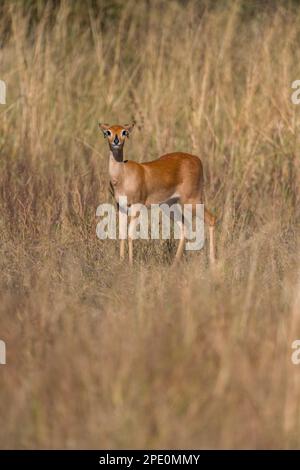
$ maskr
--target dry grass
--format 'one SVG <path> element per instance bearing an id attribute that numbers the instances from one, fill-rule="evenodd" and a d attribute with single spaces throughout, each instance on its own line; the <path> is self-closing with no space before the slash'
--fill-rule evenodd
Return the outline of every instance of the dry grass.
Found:
<path id="1" fill-rule="evenodd" d="M 7 84 L 7 105 L 0 107 L 0 241 L 0 338 L 6 341 L 8 364 L 0 367 L 1 448 L 288 448 L 300 446 L 299 368 L 291 364 L 291 341 L 300 337 L 299 186 L 299 109 L 291 103 L 291 81 L 300 78 L 300 8 L 280 8 L 251 13 L 238 2 L 225 2 L 215 8 L 208 2 L 111 2 L 86 3 L 78 14 L 78 2 L 62 1 L 53 15 L 50 3 L 39 2 L 34 22 L 29 8 L 25 11 L 20 2 L 2 2 L 0 31 L 8 33 L 0 48 L 1 77 Z M 203 160 L 206 178 L 206 201 L 218 218 L 217 238 L 219 271 L 215 278 L 207 267 L 207 249 L 198 254 L 188 254 L 176 270 L 169 268 L 175 247 L 165 242 L 135 242 L 136 263 L 133 269 L 118 261 L 117 242 L 97 240 L 95 233 L 97 204 L 108 201 L 107 149 L 97 128 L 97 120 L 124 123 L 134 117 L 140 124 L 125 149 L 127 159 L 150 160 L 166 151 L 183 150 L 197 153 Z"/>

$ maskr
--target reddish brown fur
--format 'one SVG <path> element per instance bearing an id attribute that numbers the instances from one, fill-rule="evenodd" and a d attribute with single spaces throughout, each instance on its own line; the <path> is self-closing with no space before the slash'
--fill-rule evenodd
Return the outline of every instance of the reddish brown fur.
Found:
<path id="1" fill-rule="evenodd" d="M 159 204 L 175 198 L 182 204 L 190 204 L 195 205 L 203 202 L 204 193 L 203 186 L 203 170 L 202 163 L 199 157 L 186 153 L 178 152 L 166 154 L 156 160 L 144 163 L 123 160 L 123 148 L 125 140 L 129 136 L 134 124 L 122 126 L 117 125 L 111 126 L 104 124 L 100 124 L 100 127 L 108 139 L 111 152 L 110 155 L 110 167 L 109 171 L 114 194 L 116 201 L 121 196 L 126 196 L 129 204 L 135 204 L 140 203 L 149 206 L 152 204 Z M 205 221 L 209 226 L 213 228 L 215 224 L 215 217 L 205 208 Z M 213 241 L 210 242 L 213 250 Z M 214 258 L 214 253 L 210 255 Z M 117 145 L 113 144 L 117 141 Z"/>

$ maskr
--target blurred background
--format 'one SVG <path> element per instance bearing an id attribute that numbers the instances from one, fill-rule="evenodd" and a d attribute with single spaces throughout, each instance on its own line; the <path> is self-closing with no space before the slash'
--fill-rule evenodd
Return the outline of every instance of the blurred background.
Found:
<path id="1" fill-rule="evenodd" d="M 6 342 L 7 364 L 0 367 L 0 447 L 11 448 L 299 448 L 300 369 L 291 363 L 291 342 L 300 337 L 299 189 L 300 185 L 299 148 L 300 107 L 291 103 L 292 82 L 300 78 L 300 1 L 164 1 L 158 0 L 120 1 L 8 1 L 0 1 L 0 77 L 7 85 L 6 105 L 0 104 L 0 339 Z M 207 205 L 217 217 L 217 271 L 214 275 L 208 267 L 207 248 L 198 253 L 188 252 L 176 270 L 169 267 L 177 245 L 174 241 L 135 241 L 135 267 L 118 261 L 118 241 L 96 239 L 96 208 L 101 202 L 109 202 L 108 150 L 96 123 L 124 124 L 133 119 L 138 123 L 125 148 L 125 158 L 141 162 L 153 159 L 168 151 L 185 151 L 200 155 L 204 166 Z"/>

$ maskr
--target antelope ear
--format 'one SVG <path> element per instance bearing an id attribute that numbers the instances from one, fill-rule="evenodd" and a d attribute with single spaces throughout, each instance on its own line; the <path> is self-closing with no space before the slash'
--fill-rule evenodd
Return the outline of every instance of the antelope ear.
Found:
<path id="1" fill-rule="evenodd" d="M 127 124 L 123 126 L 124 128 L 128 133 L 127 137 L 129 137 L 129 135 L 132 131 L 135 124 L 134 120 L 131 124 Z"/>
<path id="2" fill-rule="evenodd" d="M 104 135 L 104 137 L 107 137 L 108 133 L 106 132 L 108 131 L 110 126 L 107 124 L 99 123 L 99 127 L 102 131 Z"/>

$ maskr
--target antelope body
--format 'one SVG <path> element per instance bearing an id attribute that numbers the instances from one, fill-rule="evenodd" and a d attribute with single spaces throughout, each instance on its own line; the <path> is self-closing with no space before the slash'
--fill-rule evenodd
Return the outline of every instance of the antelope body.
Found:
<path id="1" fill-rule="evenodd" d="M 110 150 L 109 163 L 110 186 L 115 199 L 118 202 L 120 196 L 126 196 L 128 205 L 137 204 L 143 204 L 148 207 L 152 204 L 159 204 L 171 201 L 176 201 L 182 205 L 191 204 L 193 208 L 198 204 L 203 202 L 204 193 L 203 188 L 203 169 L 201 161 L 198 157 L 187 153 L 178 152 L 165 154 L 156 160 L 144 163 L 139 163 L 123 159 L 123 149 L 126 137 L 131 133 L 134 124 L 122 126 L 116 125 L 98 124 L 108 141 Z M 212 264 L 215 260 L 214 243 L 214 235 L 215 217 L 204 207 L 204 221 L 209 225 L 210 243 L 210 260 Z M 130 234 L 135 220 L 130 220 L 128 241 L 130 265 L 133 261 L 133 249 L 132 238 Z M 184 230 L 182 230 L 182 234 L 175 257 L 175 263 L 181 258 L 185 243 Z M 120 257 L 124 258 L 124 240 L 120 240 Z"/>

